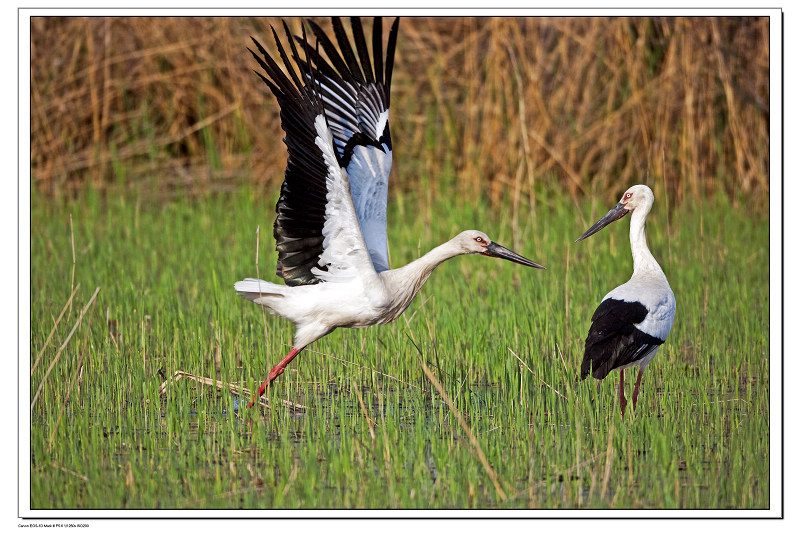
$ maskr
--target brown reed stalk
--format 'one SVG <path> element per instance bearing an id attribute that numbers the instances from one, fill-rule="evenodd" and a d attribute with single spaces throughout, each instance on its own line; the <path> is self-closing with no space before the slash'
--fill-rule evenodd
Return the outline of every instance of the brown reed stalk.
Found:
<path id="1" fill-rule="evenodd" d="M 754 17 L 406 17 L 401 23 L 392 89 L 392 129 L 396 158 L 394 185 L 409 190 L 417 189 L 427 205 L 437 194 L 451 194 L 451 184 L 465 201 L 484 195 L 496 204 L 510 193 L 516 205 L 525 197 L 534 209 L 537 188 L 557 189 L 575 199 L 587 194 L 616 198 L 623 183 L 666 184 L 673 209 L 686 198 L 721 191 L 755 204 L 769 202 L 769 19 Z M 125 180 L 153 180 L 155 194 L 169 197 L 177 187 L 188 191 L 225 190 L 245 181 L 278 187 L 287 160 L 276 102 L 252 71 L 255 66 L 246 49 L 252 34 L 274 53 L 269 25 L 280 26 L 277 18 L 105 17 L 78 18 L 36 17 L 31 20 L 31 168 L 33 184 L 50 195 L 116 183 L 118 168 L 127 169 Z M 287 20 L 293 32 L 300 32 L 300 19 Z"/>

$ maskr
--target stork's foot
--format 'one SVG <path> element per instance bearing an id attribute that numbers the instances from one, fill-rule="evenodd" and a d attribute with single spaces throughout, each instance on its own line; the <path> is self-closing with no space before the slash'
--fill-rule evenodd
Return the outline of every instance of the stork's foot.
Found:
<path id="1" fill-rule="evenodd" d="M 302 351 L 303 347 L 299 348 L 294 348 L 276 365 L 272 368 L 267 378 L 260 387 L 257 394 L 253 396 L 253 398 L 248 405 L 248 409 L 256 403 L 258 398 L 264 393 L 271 382 L 273 381 L 284 372 L 287 365 Z"/>

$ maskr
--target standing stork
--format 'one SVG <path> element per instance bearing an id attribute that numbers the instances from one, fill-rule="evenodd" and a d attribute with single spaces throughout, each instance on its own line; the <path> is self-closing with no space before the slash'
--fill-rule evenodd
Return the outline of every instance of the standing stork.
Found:
<path id="1" fill-rule="evenodd" d="M 607 294 L 592 316 L 592 323 L 585 342 L 585 352 L 581 367 L 581 379 L 585 379 L 591 370 L 593 378 L 602 379 L 615 369 L 620 369 L 619 400 L 623 417 L 627 403 L 624 393 L 624 369 L 635 366 L 639 368 L 632 399 L 635 411 L 643 371 L 656 355 L 660 345 L 664 343 L 674 322 L 676 307 L 674 295 L 661 268 L 647 247 L 645 232 L 645 223 L 654 201 L 653 191 L 645 185 L 635 185 L 628 189 L 617 204 L 575 241 L 580 241 L 596 233 L 609 224 L 631 213 L 630 239 L 633 262 L 633 274 L 630 280 Z"/>
<path id="2" fill-rule="evenodd" d="M 465 231 L 402 268 L 389 269 L 386 210 L 392 145 L 389 129 L 389 98 L 398 20 L 391 26 L 384 63 L 381 19 L 374 20 L 372 38 L 372 62 L 360 21 L 355 17 L 351 23 L 355 54 L 341 21 L 334 17 L 332 25 L 339 49 L 316 23 L 307 21 L 328 59 L 323 58 L 309 45 L 304 28 L 302 37 L 292 38 L 287 25 L 283 24 L 297 74 L 274 28 L 272 32 L 280 58 L 288 75 L 254 38 L 259 55 L 250 50 L 267 76 L 258 73 L 277 100 L 289 155 L 273 228 L 278 250 L 277 275 L 284 279 L 286 286 L 249 278 L 234 284 L 239 295 L 296 324 L 295 342 L 289 353 L 274 366 L 249 405 L 264 393 L 268 386 L 305 347 L 339 327 L 357 328 L 392 322 L 403 313 L 438 264 L 461 254 L 479 254 L 502 258 L 530 267 L 544 267 L 491 241 L 487 234 L 474 230 Z M 301 58 L 294 40 L 303 48 L 305 59 Z"/>

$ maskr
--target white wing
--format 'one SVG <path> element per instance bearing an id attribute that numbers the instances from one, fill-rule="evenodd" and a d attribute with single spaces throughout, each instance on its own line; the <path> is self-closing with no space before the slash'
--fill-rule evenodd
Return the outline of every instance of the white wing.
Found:
<path id="1" fill-rule="evenodd" d="M 345 171 L 340 167 L 334 150 L 332 137 L 323 115 L 319 115 L 315 121 L 317 136 L 315 142 L 322 152 L 328 171 L 326 179 L 327 193 L 327 202 L 325 208 L 325 221 L 322 233 L 324 237 L 323 250 L 319 262 L 320 268 L 312 268 L 311 272 L 319 279 L 328 282 L 346 282 L 358 277 L 365 277 L 376 274 L 362 236 L 350 192 L 349 182 Z"/>

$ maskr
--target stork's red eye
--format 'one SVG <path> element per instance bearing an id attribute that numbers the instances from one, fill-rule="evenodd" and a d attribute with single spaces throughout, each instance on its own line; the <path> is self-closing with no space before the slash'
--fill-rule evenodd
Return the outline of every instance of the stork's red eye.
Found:
<path id="1" fill-rule="evenodd" d="M 626 193 L 624 198 L 626 199 L 630 199 L 632 197 L 632 193 L 628 192 L 629 193 Z"/>

